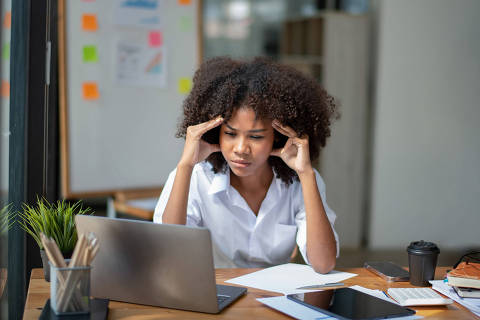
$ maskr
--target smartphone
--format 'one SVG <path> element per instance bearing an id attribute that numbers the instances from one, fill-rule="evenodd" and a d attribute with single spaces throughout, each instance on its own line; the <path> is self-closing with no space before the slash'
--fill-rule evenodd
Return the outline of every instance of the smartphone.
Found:
<path id="1" fill-rule="evenodd" d="M 392 262 L 386 261 L 379 261 L 377 262 L 365 262 L 364 266 L 365 268 L 381 277 L 387 281 L 391 282 L 398 281 L 409 281 L 409 272 L 404 269 L 398 265 Z"/>

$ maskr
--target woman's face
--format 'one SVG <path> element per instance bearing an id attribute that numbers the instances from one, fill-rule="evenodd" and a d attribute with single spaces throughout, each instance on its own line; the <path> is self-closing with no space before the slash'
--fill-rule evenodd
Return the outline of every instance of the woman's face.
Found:
<path id="1" fill-rule="evenodd" d="M 221 124 L 219 141 L 221 152 L 234 174 L 240 177 L 262 174 L 266 170 L 270 170 L 269 166 L 267 161 L 272 150 L 274 138 L 274 131 L 270 120 L 257 119 L 254 111 L 251 108 L 243 107 L 236 110 L 230 119 Z"/>

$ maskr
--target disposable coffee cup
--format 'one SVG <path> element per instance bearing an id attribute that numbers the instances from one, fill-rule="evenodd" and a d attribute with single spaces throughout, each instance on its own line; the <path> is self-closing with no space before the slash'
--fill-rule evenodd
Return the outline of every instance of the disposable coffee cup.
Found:
<path id="1" fill-rule="evenodd" d="M 420 241 L 411 242 L 407 248 L 409 265 L 410 283 L 415 286 L 429 286 L 429 280 L 433 280 L 434 278 L 438 255 L 440 252 L 439 248 L 433 243 L 422 240 Z"/>

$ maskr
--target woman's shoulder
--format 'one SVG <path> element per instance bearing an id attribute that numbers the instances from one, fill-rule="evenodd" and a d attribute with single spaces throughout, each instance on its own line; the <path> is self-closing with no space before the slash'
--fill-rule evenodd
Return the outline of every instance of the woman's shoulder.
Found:
<path id="1" fill-rule="evenodd" d="M 197 181 L 198 183 L 205 184 L 211 184 L 216 174 L 213 171 L 213 167 L 210 163 L 206 161 L 202 161 L 202 162 L 196 164 L 193 169 L 192 174 L 192 182 Z"/>

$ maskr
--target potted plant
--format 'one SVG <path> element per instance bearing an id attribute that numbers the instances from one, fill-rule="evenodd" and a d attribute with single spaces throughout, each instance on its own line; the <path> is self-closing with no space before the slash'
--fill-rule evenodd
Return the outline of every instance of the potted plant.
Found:
<path id="1" fill-rule="evenodd" d="M 48 260 L 41 241 L 40 234 L 43 233 L 54 240 L 65 258 L 70 258 L 78 238 L 74 219 L 77 214 L 92 214 L 91 209 L 82 207 L 81 200 L 72 204 L 64 200 L 59 200 L 55 203 L 49 203 L 45 198 L 38 198 L 35 206 L 31 206 L 27 204 L 23 204 L 22 209 L 18 214 L 19 218 L 17 220 L 23 230 L 32 236 L 39 246 L 43 265 L 44 276 L 46 281 L 50 281 L 50 269 L 48 264 Z"/>

